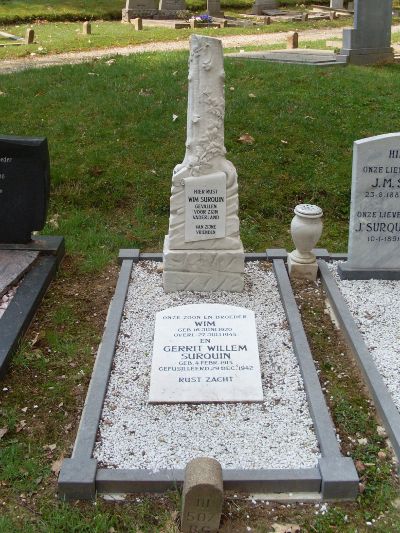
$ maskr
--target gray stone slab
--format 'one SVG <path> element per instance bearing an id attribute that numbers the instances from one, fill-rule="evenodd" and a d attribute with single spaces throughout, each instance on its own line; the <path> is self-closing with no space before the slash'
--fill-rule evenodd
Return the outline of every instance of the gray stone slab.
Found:
<path id="1" fill-rule="evenodd" d="M 286 261 L 287 255 L 288 255 L 286 250 L 284 249 L 268 249 L 267 248 L 266 253 L 268 260 L 279 259 L 285 259 Z"/>
<path id="2" fill-rule="evenodd" d="M 392 0 L 355 0 L 354 11 L 354 29 L 343 29 L 343 47 L 341 51 L 341 55 L 346 56 L 350 63 L 359 64 L 371 64 L 385 62 L 393 62 L 394 58 L 393 50 L 391 46 Z"/>
<path id="3" fill-rule="evenodd" d="M 322 483 L 321 492 L 324 500 L 355 500 L 358 494 L 358 486 L 359 480 L 352 459 L 348 457 L 332 458 L 328 458 L 324 457 L 319 460 L 319 466 L 322 478 Z"/>
<path id="4" fill-rule="evenodd" d="M 91 500 L 95 498 L 96 490 L 96 482 L 97 460 L 85 457 L 83 458 L 78 458 L 64 459 L 58 480 L 58 495 L 60 499 L 64 501 L 78 500 Z"/>
<path id="5" fill-rule="evenodd" d="M 35 236 L 33 240 L 32 240 L 27 243 L 0 243 L 0 250 L 16 250 L 35 251 L 39 251 L 47 254 L 60 255 L 60 253 L 65 254 L 65 243 L 63 237 L 53 236 Z"/>
<path id="6" fill-rule="evenodd" d="M 226 57 L 231 57 L 235 59 L 248 60 L 259 60 L 292 64 L 298 64 L 318 66 L 338 66 L 337 57 L 333 51 L 324 51 L 300 49 L 294 49 L 292 50 L 281 50 L 257 52 L 246 52 L 225 54 Z"/>
<path id="7" fill-rule="evenodd" d="M 42 298 L 55 274 L 57 268 L 64 255 L 64 239 L 60 237 L 54 237 L 51 242 L 51 248 L 48 254 L 43 248 L 40 255 L 36 260 L 31 269 L 26 273 L 9 305 L 0 320 L 0 377 L 4 374 L 10 359 L 18 347 L 20 340 L 26 331 Z M 58 243 L 58 250 L 52 250 L 56 242 Z"/>
<path id="8" fill-rule="evenodd" d="M 310 469 L 260 470 L 223 470 L 224 490 L 240 490 L 248 492 L 271 493 L 297 493 L 301 492 L 312 493 L 320 493 L 321 483 L 320 468 L 308 468 Z M 163 492 L 183 487 L 184 470 L 165 470 L 154 473 L 147 470 L 110 469 L 98 468 L 96 476 L 96 488 L 98 493 L 108 493 Z"/>
<path id="9" fill-rule="evenodd" d="M 400 458 L 400 415 L 382 378 L 371 356 L 360 332 L 348 307 L 342 295 L 325 262 L 321 260 L 318 261 L 322 283 L 341 328 L 361 370 L 365 381 L 374 401 L 375 406 L 384 425 L 394 448 L 397 457 Z"/>
<path id="10" fill-rule="evenodd" d="M 35 251 L 0 250 L 0 297 L 13 285 L 20 279 L 29 268 L 40 253 Z"/>

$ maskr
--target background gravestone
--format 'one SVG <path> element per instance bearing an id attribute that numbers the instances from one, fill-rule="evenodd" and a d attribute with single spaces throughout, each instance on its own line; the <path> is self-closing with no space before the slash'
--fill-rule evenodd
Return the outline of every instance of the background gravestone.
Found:
<path id="1" fill-rule="evenodd" d="M 400 133 L 395 133 L 358 140 L 354 144 L 351 204 L 350 217 L 348 261 L 343 264 L 339 265 L 339 273 L 342 279 L 400 279 Z"/>
<path id="2" fill-rule="evenodd" d="M 43 138 L 29 138 L 0 136 L 0 243 L 28 243 L 31 239 L 31 233 L 42 229 L 45 224 L 49 198 L 50 176 L 50 166 L 47 139 Z"/>
<path id="3" fill-rule="evenodd" d="M 207 0 L 207 13 L 212 17 L 224 17 L 224 13 L 221 10 L 221 1 L 219 0 Z"/>
<path id="4" fill-rule="evenodd" d="M 143 18 L 151 18 L 159 12 L 155 4 L 155 0 L 126 0 L 126 7 L 122 11 L 122 22 L 130 22 L 130 20 L 138 17 Z"/>
<path id="5" fill-rule="evenodd" d="M 393 50 L 391 46 L 392 0 L 356 0 L 354 8 L 354 29 L 343 29 L 343 46 L 339 58 L 346 58 L 350 63 L 359 64 L 370 64 L 388 62 L 393 62 L 394 58 Z"/>
<path id="6" fill-rule="evenodd" d="M 275 9 L 278 7 L 278 2 L 274 0 L 255 0 L 255 2 L 252 8 L 252 12 L 251 13 L 255 15 L 262 15 L 264 11 L 264 10 Z"/>

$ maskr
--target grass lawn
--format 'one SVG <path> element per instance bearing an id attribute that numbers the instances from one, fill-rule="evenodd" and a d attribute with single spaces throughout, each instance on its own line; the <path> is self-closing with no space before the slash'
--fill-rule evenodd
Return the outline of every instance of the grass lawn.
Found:
<path id="1" fill-rule="evenodd" d="M 94 19 L 100 18 L 109 20 L 112 19 L 117 20 L 121 18 L 121 11 L 125 4 L 125 0 L 30 0 L 27 2 L 20 0 L 0 0 L 0 23 L 9 23 L 25 21 L 29 21 L 37 19 L 54 20 L 71 20 Z M 221 3 L 223 9 L 230 9 L 232 8 L 244 10 L 248 9 L 253 5 L 253 0 L 222 0 Z M 187 9 L 196 10 L 204 10 L 206 7 L 206 1 L 202 0 L 186 0 Z M 280 2 L 282 6 L 298 7 L 299 2 L 296 0 L 287 0 Z M 300 4 L 312 4 L 313 0 L 305 0 Z M 321 0 L 320 4 L 329 4 L 329 0 Z"/>
<path id="2" fill-rule="evenodd" d="M 282 23 L 275 23 L 269 26 L 241 28 L 179 30 L 164 28 L 145 27 L 143 31 L 135 31 L 132 25 L 114 22 L 93 21 L 92 26 L 92 35 L 82 35 L 82 23 L 61 22 L 47 23 L 39 23 L 31 25 L 17 25 L 0 27 L 0 31 L 6 31 L 21 37 L 25 35 L 27 28 L 33 27 L 35 34 L 35 45 L 12 46 L 0 47 L 0 59 L 28 56 L 33 53 L 40 55 L 51 53 L 58 53 L 83 50 L 98 49 L 115 46 L 135 45 L 150 42 L 174 40 L 187 40 L 189 35 L 193 32 L 215 36 L 283 32 L 299 29 L 299 23 L 294 22 Z M 322 21 L 301 23 L 301 29 L 342 27 L 350 24 L 349 18 L 333 21 Z M 282 35 L 282 40 L 286 39 Z"/>
<path id="3" fill-rule="evenodd" d="M 117 272 L 116 259 L 119 247 L 137 247 L 147 251 L 160 251 L 167 228 L 172 168 L 183 159 L 186 127 L 187 52 L 146 54 L 74 66 L 66 66 L 0 76 L 1 134 L 48 137 L 52 164 L 51 204 L 45 233 L 65 236 L 68 254 L 3 382 L 0 392 L 0 427 L 8 430 L 0 440 L 0 529 L 1 533 L 62 532 L 175 532 L 179 495 L 175 492 L 160 498 L 139 497 L 121 504 L 103 502 L 63 505 L 55 499 L 55 474 L 62 456 L 69 456 Z M 396 100 L 400 90 L 400 66 L 361 68 L 354 67 L 321 69 L 297 66 L 226 60 L 226 148 L 239 174 L 241 234 L 247 251 L 276 247 L 292 248 L 288 231 L 294 206 L 301 202 L 317 203 L 324 209 L 325 227 L 319 246 L 342 252 L 347 246 L 353 140 L 399 130 L 400 109 Z M 392 532 L 400 530 L 398 480 L 393 471 L 384 439 L 377 434 L 373 410 L 347 360 L 342 362 L 348 381 L 336 377 L 336 358 L 341 359 L 342 345 L 327 339 L 322 306 L 303 310 L 315 357 L 320 359 L 321 378 L 330 381 L 331 408 L 345 451 L 357 459 L 364 490 L 355 504 L 329 505 L 327 513 L 316 513 L 314 505 L 269 508 L 230 498 L 224 506 L 224 532 L 252 530 L 267 533 L 273 521 L 295 522 L 307 530 L 320 533 L 365 531 Z M 254 144 L 242 144 L 237 139 L 246 132 L 255 138 Z M 384 449 L 389 458 L 385 461 L 376 454 Z M 357 444 L 359 438 L 368 436 L 368 445 Z M 376 519 L 372 529 L 366 523 Z"/>

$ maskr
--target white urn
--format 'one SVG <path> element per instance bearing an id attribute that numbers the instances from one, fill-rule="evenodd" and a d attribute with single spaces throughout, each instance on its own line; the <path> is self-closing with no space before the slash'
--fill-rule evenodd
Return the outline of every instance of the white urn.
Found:
<path id="1" fill-rule="evenodd" d="M 315 262 L 316 258 L 312 251 L 322 234 L 323 224 L 321 219 L 323 212 L 321 208 L 315 205 L 307 204 L 300 204 L 295 207 L 294 211 L 295 215 L 292 220 L 291 225 L 291 232 L 292 240 L 297 248 L 289 254 L 293 262 L 303 264 L 310 264 Z"/>

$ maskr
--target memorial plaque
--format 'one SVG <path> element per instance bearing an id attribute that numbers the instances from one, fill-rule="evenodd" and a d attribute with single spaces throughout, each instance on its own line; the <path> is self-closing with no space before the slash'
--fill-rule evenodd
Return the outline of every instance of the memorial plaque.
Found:
<path id="1" fill-rule="evenodd" d="M 262 401 L 263 397 L 255 319 L 253 311 L 244 308 L 219 304 L 196 304 L 169 308 L 156 314 L 149 403 L 194 403 L 217 402 L 253 402 Z"/>
<path id="2" fill-rule="evenodd" d="M 49 197 L 50 169 L 47 139 L 43 138 L 29 138 L 0 136 L 0 243 L 25 243 L 30 241 L 32 231 L 41 230 L 45 224 Z"/>
<path id="3" fill-rule="evenodd" d="M 339 272 L 342 277 L 352 278 L 351 272 L 355 273 L 354 279 L 370 278 L 375 277 L 392 279 L 397 277 L 396 272 L 400 273 L 400 133 L 395 133 L 358 140 L 354 144 L 352 186 L 349 237 L 348 261 L 340 267 Z"/>
<path id="4" fill-rule="evenodd" d="M 222 238 L 226 236 L 226 175 L 222 172 L 218 172 L 213 174 L 192 178 L 185 178 L 185 242 Z"/>

